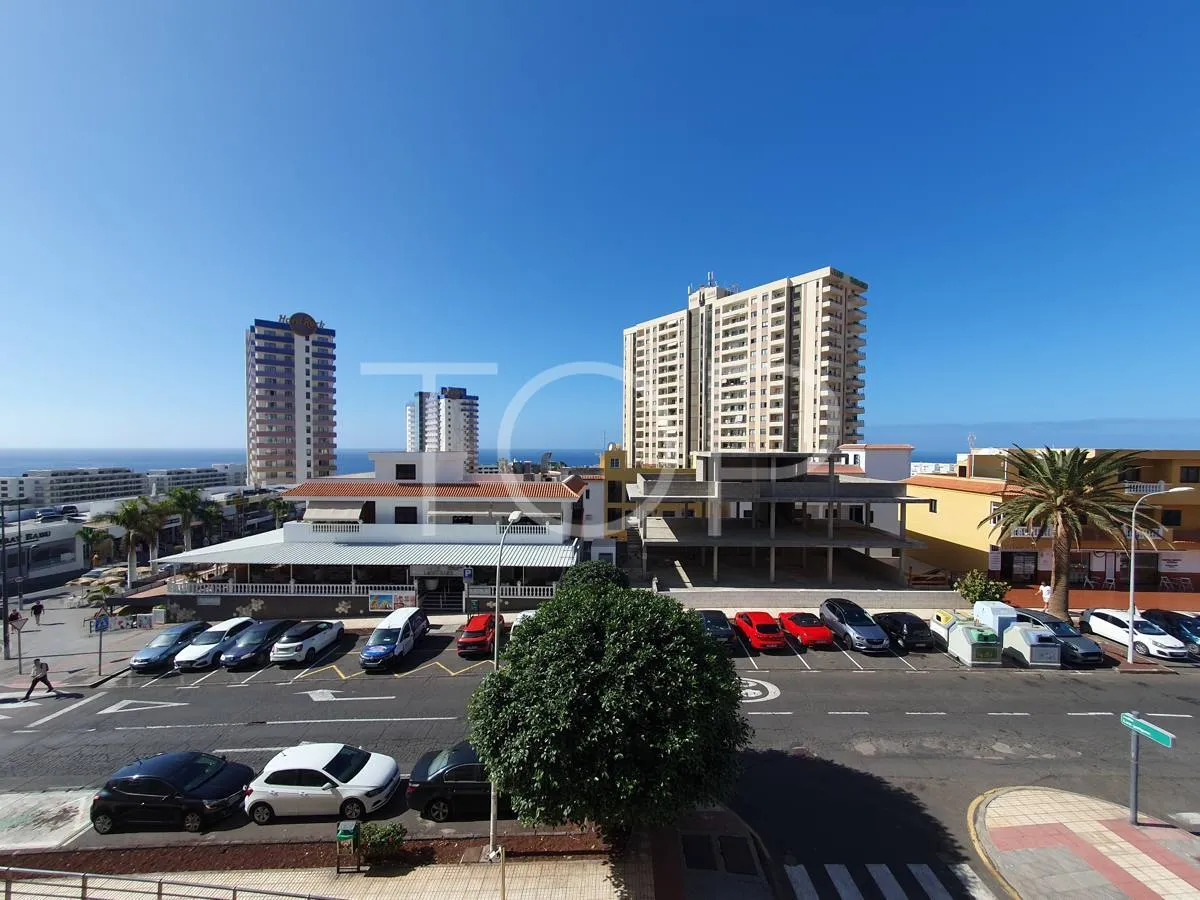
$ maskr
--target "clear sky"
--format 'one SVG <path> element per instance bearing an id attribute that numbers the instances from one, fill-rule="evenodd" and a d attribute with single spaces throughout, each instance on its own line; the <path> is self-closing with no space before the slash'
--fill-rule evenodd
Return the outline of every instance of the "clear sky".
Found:
<path id="1" fill-rule="evenodd" d="M 361 362 L 494 361 L 499 375 L 444 379 L 481 395 L 481 444 L 491 446 L 504 408 L 522 384 L 548 367 L 586 360 L 620 365 L 622 327 L 684 306 L 686 289 L 707 273 L 746 286 L 832 264 L 869 282 L 866 433 L 885 425 L 1156 418 L 1146 443 L 1170 444 L 1161 421 L 1195 414 L 1200 271 L 1200 78 L 1195 46 L 1200 7 L 1193 3 L 672 3 L 493 0 L 354 2 L 52 3 L 11 1 L 0 6 L 0 350 L 4 375 L 0 446 L 238 446 L 244 435 L 244 330 L 254 318 L 306 310 L 338 330 L 339 443 L 348 447 L 401 445 L 404 406 L 417 379 L 360 375 Z M 596 375 L 558 381 L 524 408 L 515 446 L 588 447 L 620 436 L 619 384 Z"/>

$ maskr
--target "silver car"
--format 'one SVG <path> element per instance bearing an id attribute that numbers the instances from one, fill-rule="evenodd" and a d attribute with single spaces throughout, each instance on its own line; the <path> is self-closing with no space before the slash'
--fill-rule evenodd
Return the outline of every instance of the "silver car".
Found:
<path id="1" fill-rule="evenodd" d="M 1053 634 L 1061 647 L 1062 661 L 1075 664 L 1085 664 L 1096 665 L 1104 661 L 1105 656 L 1101 647 L 1096 641 L 1084 636 L 1071 624 L 1049 613 L 1031 609 L 1017 609 L 1016 618 L 1018 622 L 1034 624 L 1048 628 Z"/>
<path id="2" fill-rule="evenodd" d="M 843 598 L 829 598 L 822 603 L 819 609 L 820 618 L 833 633 L 835 638 L 846 647 L 865 652 L 881 653 L 890 649 L 890 639 L 881 627 L 857 604 Z"/>

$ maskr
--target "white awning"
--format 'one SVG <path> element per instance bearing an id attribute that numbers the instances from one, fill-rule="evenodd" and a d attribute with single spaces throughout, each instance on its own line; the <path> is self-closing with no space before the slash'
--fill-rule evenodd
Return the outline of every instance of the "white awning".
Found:
<path id="1" fill-rule="evenodd" d="M 348 501 L 337 501 L 323 500 L 321 501 L 309 501 L 302 517 L 302 521 L 317 522 L 360 522 L 364 501 L 360 500 Z"/>

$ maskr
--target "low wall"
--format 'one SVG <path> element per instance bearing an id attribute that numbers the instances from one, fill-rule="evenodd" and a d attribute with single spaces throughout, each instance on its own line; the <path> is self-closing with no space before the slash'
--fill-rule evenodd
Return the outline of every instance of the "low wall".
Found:
<path id="1" fill-rule="evenodd" d="M 963 607 L 967 605 L 957 592 L 949 589 L 907 590 L 903 589 L 861 590 L 829 588 L 824 589 L 714 588 L 695 588 L 662 591 L 689 608 L 716 608 L 739 609 L 797 607 L 803 609 L 816 609 L 825 598 L 838 597 L 852 601 L 867 609 L 931 609 Z"/>

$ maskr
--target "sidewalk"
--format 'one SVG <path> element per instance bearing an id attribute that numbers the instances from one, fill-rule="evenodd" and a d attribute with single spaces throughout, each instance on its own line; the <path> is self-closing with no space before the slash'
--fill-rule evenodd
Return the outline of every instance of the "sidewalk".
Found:
<path id="1" fill-rule="evenodd" d="M 1200 897 L 1200 839 L 1181 829 L 1143 816 L 1138 827 L 1128 823 L 1128 808 L 1091 797 L 1053 789 L 1016 786 L 985 794 L 973 804 L 968 823 L 979 855 L 1002 883 L 1023 900 L 1058 898 L 1096 900 L 1115 898 Z"/>

